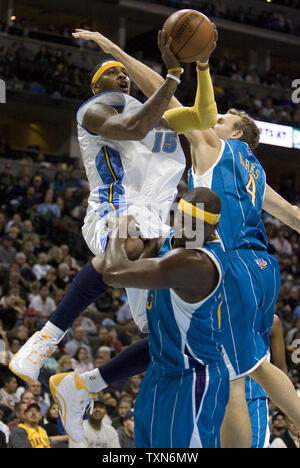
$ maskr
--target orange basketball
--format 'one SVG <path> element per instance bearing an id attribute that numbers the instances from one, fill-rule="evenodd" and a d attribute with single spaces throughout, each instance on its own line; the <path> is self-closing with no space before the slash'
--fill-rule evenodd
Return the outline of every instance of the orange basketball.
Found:
<path id="1" fill-rule="evenodd" d="M 164 24 L 162 29 L 166 31 L 168 37 L 171 36 L 173 40 L 171 47 L 172 51 L 181 62 L 187 63 L 194 62 L 197 60 L 205 59 L 212 48 L 215 37 L 214 27 L 210 20 L 205 15 L 198 11 L 190 9 L 184 9 L 176 12 L 169 17 Z"/>

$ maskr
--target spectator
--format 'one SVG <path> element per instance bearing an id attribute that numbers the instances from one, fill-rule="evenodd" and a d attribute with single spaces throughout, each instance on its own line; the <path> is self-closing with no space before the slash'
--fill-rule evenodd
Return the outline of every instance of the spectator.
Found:
<path id="1" fill-rule="evenodd" d="M 82 373 L 87 371 L 91 371 L 93 368 L 93 364 L 85 347 L 79 347 L 76 351 L 74 355 L 71 359 L 72 368 L 79 373 Z"/>
<path id="2" fill-rule="evenodd" d="M 125 415 L 124 417 L 123 426 L 119 427 L 118 431 L 119 440 L 121 448 L 134 448 L 134 414 L 132 410 L 128 410 Z"/>
<path id="3" fill-rule="evenodd" d="M 10 437 L 9 444 L 11 448 L 50 448 L 50 441 L 46 431 L 39 425 L 41 421 L 42 417 L 40 406 L 35 402 L 28 402 L 24 410 L 24 423 L 21 423 L 11 432 Z"/>
<path id="4" fill-rule="evenodd" d="M 59 421 L 60 417 L 57 403 L 53 402 L 49 408 L 46 414 L 46 421 L 43 426 L 47 433 L 50 441 L 52 448 L 68 448 L 68 437 L 65 433 L 61 434 L 60 426 L 61 426 Z"/>
<path id="5" fill-rule="evenodd" d="M 117 412 L 118 410 L 118 415 L 112 419 L 112 425 L 117 431 L 123 424 L 125 415 L 132 407 L 133 403 L 133 399 L 129 396 L 123 396 L 119 399 L 118 403 Z"/>
<path id="6" fill-rule="evenodd" d="M 273 448 L 300 448 L 300 436 L 298 428 L 295 425 L 291 420 L 287 419 L 286 424 L 286 428 L 277 436 L 275 436 L 271 442 L 270 447 Z"/>
<path id="7" fill-rule="evenodd" d="M 7 406 L 10 410 L 14 411 L 15 402 L 16 404 L 19 400 L 20 399 L 16 396 L 16 392 L 18 385 L 17 380 L 15 376 L 11 374 L 9 374 L 4 380 L 3 386 L 0 390 L 0 405 L 2 405 Z"/>
<path id="8" fill-rule="evenodd" d="M 285 237 L 285 231 L 284 229 L 280 229 L 279 228 L 278 233 L 276 238 L 270 241 L 277 253 L 284 255 L 292 255 L 292 248 L 290 243 Z"/>
<path id="9" fill-rule="evenodd" d="M 124 388 L 123 392 L 130 395 L 133 399 L 133 401 L 135 401 L 139 392 L 142 381 L 143 376 L 140 374 L 138 375 L 136 375 L 130 378 L 130 385 Z"/>
<path id="10" fill-rule="evenodd" d="M 67 354 L 65 354 L 58 359 L 58 365 L 56 373 L 62 373 L 67 372 L 74 371 L 72 364 L 71 356 Z"/>
<path id="11" fill-rule="evenodd" d="M 37 317 L 40 318 L 42 323 L 46 321 L 49 318 L 56 308 L 54 300 L 49 296 L 49 288 L 46 286 L 42 286 L 40 290 L 39 295 L 32 300 L 30 304 L 31 308 L 35 309 Z"/>
<path id="12" fill-rule="evenodd" d="M 38 262 L 33 266 L 32 270 L 37 280 L 40 281 L 41 279 L 46 277 L 47 272 L 51 267 L 48 263 L 48 256 L 45 252 L 41 252 L 38 257 Z"/>
<path id="13" fill-rule="evenodd" d="M 110 361 L 111 357 L 111 348 L 108 346 L 100 346 L 97 351 L 96 354 L 98 357 L 102 359 L 102 364 L 100 365 L 103 365 L 109 361 Z"/>
<path id="14" fill-rule="evenodd" d="M 2 238 L 0 246 L 0 263 L 2 264 L 2 268 L 8 270 L 10 265 L 15 262 L 16 250 L 14 246 L 13 248 L 13 239 L 7 234 L 5 234 Z"/>
<path id="15" fill-rule="evenodd" d="M 92 356 L 92 351 L 90 347 L 87 343 L 86 336 L 86 334 L 84 330 L 81 326 L 77 326 L 74 330 L 73 339 L 66 344 L 65 347 L 65 351 L 70 355 L 73 357 L 79 347 L 84 347 L 87 351 L 90 357 Z"/>
<path id="16" fill-rule="evenodd" d="M 11 419 L 9 420 L 7 424 L 10 431 L 11 432 L 19 424 L 24 422 L 24 410 L 26 407 L 26 403 L 21 401 L 15 404 L 14 412 Z"/>
<path id="17" fill-rule="evenodd" d="M 50 405 L 49 402 L 49 396 L 47 395 L 43 396 L 42 393 L 42 386 L 41 382 L 38 381 L 32 384 L 28 384 L 27 388 L 33 395 L 34 400 L 33 401 L 37 403 L 43 416 L 46 414 Z"/>
<path id="18" fill-rule="evenodd" d="M 58 267 L 58 274 L 55 283 L 56 287 L 60 289 L 65 290 L 68 285 L 72 282 L 72 278 L 70 274 L 70 269 L 68 264 L 66 263 L 61 263 Z"/>
<path id="19" fill-rule="evenodd" d="M 106 407 L 103 399 L 99 397 L 98 399 L 94 400 L 94 407 L 93 412 L 88 412 L 88 419 L 83 422 L 84 440 L 81 444 L 76 444 L 78 448 L 120 448 L 120 445 L 117 431 L 109 425 L 103 423 L 102 421 L 106 413 Z"/>
<path id="20" fill-rule="evenodd" d="M 33 392 L 29 390 L 25 390 L 21 395 L 21 397 L 20 402 L 25 403 L 25 404 L 29 402 L 34 400 L 34 396 Z"/>

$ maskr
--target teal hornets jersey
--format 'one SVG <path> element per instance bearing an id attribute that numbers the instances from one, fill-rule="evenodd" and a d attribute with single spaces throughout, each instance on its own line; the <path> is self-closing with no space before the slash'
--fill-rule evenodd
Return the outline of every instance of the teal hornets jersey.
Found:
<path id="1" fill-rule="evenodd" d="M 221 340 L 222 319 L 221 315 L 222 297 L 220 292 L 226 264 L 225 254 L 219 241 L 211 241 L 199 250 L 205 252 L 214 262 L 219 272 L 219 281 L 214 291 L 204 300 L 196 304 L 191 304 L 184 301 L 172 290 L 168 289 L 160 290 L 150 290 L 148 295 L 147 308 L 147 314 L 149 333 L 150 354 L 152 361 L 161 368 L 175 371 L 202 367 L 208 365 L 214 365 L 223 360 Z M 161 257 L 171 250 L 171 241 L 173 233 L 164 240 L 158 256 Z"/>
<path id="2" fill-rule="evenodd" d="M 267 250 L 268 240 L 264 225 L 261 218 L 262 209 L 266 185 L 266 177 L 264 169 L 256 158 L 247 144 L 238 140 L 223 140 L 220 154 L 216 162 L 204 175 L 196 176 L 191 168 L 189 172 L 189 190 L 202 186 L 210 188 L 218 194 L 222 203 L 221 217 L 218 232 L 226 250 L 241 249 Z"/>

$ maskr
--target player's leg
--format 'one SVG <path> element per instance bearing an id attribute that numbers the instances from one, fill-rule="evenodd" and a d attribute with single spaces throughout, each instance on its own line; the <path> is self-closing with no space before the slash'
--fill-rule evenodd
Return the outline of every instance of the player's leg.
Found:
<path id="1" fill-rule="evenodd" d="M 268 448 L 269 444 L 270 437 L 269 414 L 268 398 L 259 398 L 255 399 L 247 400 L 252 431 L 252 441 L 251 448 Z"/>
<path id="2" fill-rule="evenodd" d="M 73 322 L 91 303 L 95 301 L 106 288 L 105 284 L 102 277 L 102 269 L 104 257 L 104 253 L 109 237 L 109 231 L 103 231 L 103 224 L 106 219 L 100 219 L 95 233 L 93 233 L 93 239 L 87 240 L 87 243 L 93 245 L 99 253 L 95 258 L 81 269 L 72 282 L 61 302 L 41 331 L 36 332 L 21 348 L 11 361 L 9 365 L 10 370 L 29 383 L 35 382 L 38 378 L 40 370 L 44 363 L 56 349 L 57 345 Z M 143 243 L 141 239 L 137 238 L 131 239 L 127 239 L 126 251 L 131 259 L 138 258 L 142 251 L 143 247 Z M 104 233 L 100 236 L 100 232 Z"/>
<path id="3" fill-rule="evenodd" d="M 248 408 L 245 396 L 245 378 L 240 378 L 230 382 L 230 395 L 221 429 L 221 444 L 222 448 L 251 448 L 252 433 L 249 415 Z"/>
<path id="4" fill-rule="evenodd" d="M 82 418 L 87 406 L 92 402 L 93 396 L 117 380 L 143 373 L 147 368 L 150 363 L 149 346 L 148 338 L 131 345 L 106 364 L 97 369 L 80 374 L 74 372 L 62 374 L 56 374 L 50 378 L 50 389 L 53 397 L 57 402 L 59 406 L 62 419 L 66 431 L 75 441 L 80 441 L 83 436 L 82 429 Z"/>
<path id="5" fill-rule="evenodd" d="M 101 275 L 95 268 L 92 261 L 84 266 L 75 277 L 62 300 L 48 321 L 41 330 L 36 332 L 21 348 L 11 361 L 9 365 L 10 370 L 27 382 L 31 383 L 37 381 L 40 370 L 44 363 L 56 349 L 57 345 L 73 322 L 91 303 L 95 301 L 106 288 Z M 96 260 L 100 263 L 100 258 Z"/>
<path id="6" fill-rule="evenodd" d="M 279 369 L 272 364 L 265 360 L 261 365 L 250 374 L 250 377 L 254 379 L 258 384 L 262 386 L 274 404 L 284 412 L 296 425 L 300 430 L 300 400 L 290 379 Z"/>

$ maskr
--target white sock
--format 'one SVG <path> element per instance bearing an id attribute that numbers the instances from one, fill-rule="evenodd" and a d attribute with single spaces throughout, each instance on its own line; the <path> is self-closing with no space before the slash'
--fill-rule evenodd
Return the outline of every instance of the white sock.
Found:
<path id="1" fill-rule="evenodd" d="M 86 385 L 88 392 L 93 393 L 97 393 L 99 392 L 108 386 L 108 385 L 104 380 L 102 377 L 98 368 L 94 369 L 95 370 L 85 372 L 81 374 L 80 373 L 80 377 L 85 385 Z"/>
<path id="2" fill-rule="evenodd" d="M 41 333 L 49 335 L 52 339 L 53 337 L 58 344 L 66 332 L 63 331 L 50 322 L 48 321 L 41 330 Z"/>

